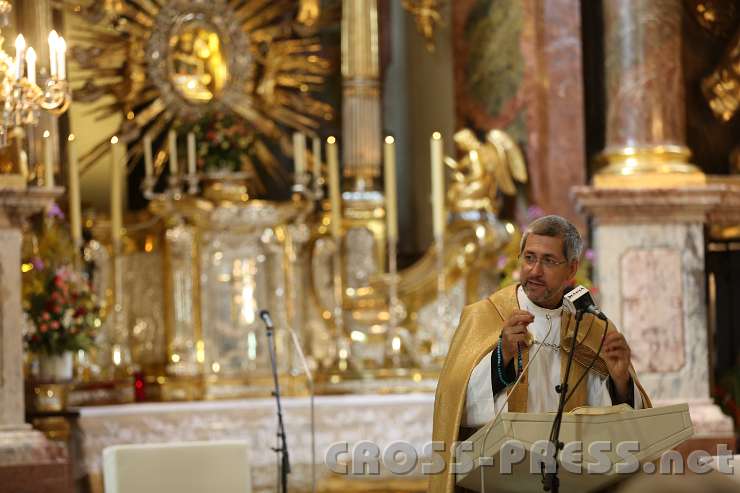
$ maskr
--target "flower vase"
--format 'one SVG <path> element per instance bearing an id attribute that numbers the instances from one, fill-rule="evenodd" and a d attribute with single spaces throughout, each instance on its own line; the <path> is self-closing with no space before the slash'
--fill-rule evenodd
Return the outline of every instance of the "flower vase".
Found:
<path id="1" fill-rule="evenodd" d="M 41 381 L 54 382 L 64 382 L 72 380 L 73 376 L 73 352 L 67 351 L 61 354 L 55 354 L 51 355 L 43 353 L 38 354 L 39 368 L 39 377 Z"/>

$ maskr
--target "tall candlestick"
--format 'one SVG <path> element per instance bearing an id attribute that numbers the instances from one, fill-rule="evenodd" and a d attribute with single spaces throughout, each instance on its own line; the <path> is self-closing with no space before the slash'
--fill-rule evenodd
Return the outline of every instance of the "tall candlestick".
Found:
<path id="1" fill-rule="evenodd" d="M 337 142 L 334 137 L 327 138 L 327 147 L 326 147 L 329 178 L 329 190 L 331 210 L 331 226 L 332 236 L 338 240 L 341 236 L 341 223 L 342 219 L 341 200 L 340 181 Z"/>
<path id="2" fill-rule="evenodd" d="M 57 44 L 59 37 L 55 30 L 53 30 L 49 33 L 48 40 L 50 60 L 50 75 L 52 78 L 57 76 Z"/>
<path id="3" fill-rule="evenodd" d="M 154 172 L 152 154 L 152 142 L 151 138 L 148 134 L 143 137 L 143 142 L 142 142 L 144 154 L 145 172 L 146 179 L 153 177 Z"/>
<path id="4" fill-rule="evenodd" d="M 122 227 L 122 186 L 123 170 L 121 160 L 119 156 L 119 148 L 120 146 L 118 138 L 115 136 L 111 138 L 111 189 L 110 199 L 111 215 L 111 233 L 112 243 L 116 252 L 120 246 Z"/>
<path id="5" fill-rule="evenodd" d="M 295 132 L 293 135 L 294 167 L 294 175 L 296 180 L 305 173 L 306 167 L 306 144 L 305 135 L 299 132 Z"/>
<path id="6" fill-rule="evenodd" d="M 177 151 L 177 135 L 174 130 L 170 130 L 168 134 L 169 146 L 169 165 L 170 175 L 174 176 L 178 174 Z"/>
<path id="7" fill-rule="evenodd" d="M 58 80 L 66 80 L 66 42 L 63 37 L 58 37 L 57 48 L 56 54 L 57 58 Z"/>
<path id="8" fill-rule="evenodd" d="M 79 175 L 75 139 L 74 135 L 70 134 L 68 138 L 68 144 L 67 148 L 68 154 L 68 174 L 70 223 L 72 240 L 75 247 L 79 248 L 82 243 L 81 212 Z"/>
<path id="9" fill-rule="evenodd" d="M 443 163 L 443 141 L 440 132 L 434 132 L 430 141 L 431 155 L 432 193 L 433 227 L 434 239 L 439 239 L 443 237 L 446 223 L 444 194 L 445 190 L 445 179 Z"/>
<path id="10" fill-rule="evenodd" d="M 37 56 L 35 50 L 31 47 L 29 47 L 26 53 L 26 58 L 28 78 L 29 83 L 36 84 L 36 66 Z"/>
<path id="11" fill-rule="evenodd" d="M 192 131 L 187 134 L 187 148 L 188 170 L 188 175 L 196 175 L 196 142 L 195 135 Z"/>
<path id="12" fill-rule="evenodd" d="M 45 188 L 54 188 L 54 171 L 53 154 L 51 133 L 46 129 L 43 134 L 44 150 L 44 156 Z"/>
<path id="13" fill-rule="evenodd" d="M 19 81 L 23 76 L 23 65 L 26 47 L 25 37 L 20 33 L 16 38 L 15 45 L 16 52 L 15 57 L 15 67 L 16 77 Z"/>
<path id="14" fill-rule="evenodd" d="M 321 139 L 315 136 L 312 140 L 313 164 L 312 172 L 315 180 L 316 179 L 321 176 L 321 165 L 322 161 L 321 150 Z"/>
<path id="15" fill-rule="evenodd" d="M 398 237 L 397 202 L 396 179 L 395 146 L 394 138 L 388 135 L 385 140 L 384 151 L 384 175 L 386 206 L 387 234 L 389 241 L 396 241 Z"/>

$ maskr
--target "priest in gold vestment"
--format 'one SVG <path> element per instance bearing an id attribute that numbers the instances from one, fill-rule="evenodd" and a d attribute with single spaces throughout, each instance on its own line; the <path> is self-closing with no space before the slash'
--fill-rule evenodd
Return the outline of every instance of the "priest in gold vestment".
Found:
<path id="1" fill-rule="evenodd" d="M 435 397 L 433 441 L 444 442 L 445 450 L 439 453 L 447 466 L 442 473 L 431 476 L 429 492 L 436 493 L 455 491 L 455 479 L 450 466 L 453 442 L 462 441 L 491 420 L 501 410 L 515 412 L 555 412 L 560 398 L 554 387 L 561 382 L 575 327 L 575 316 L 563 300 L 566 288 L 575 277 L 583 244 L 577 229 L 561 216 L 545 216 L 531 223 L 523 235 L 520 250 L 520 284 L 503 288 L 485 299 L 465 307 L 440 376 Z M 611 322 L 607 324 L 587 313 L 582 320 L 568 384 L 573 395 L 565 405 L 565 412 L 581 406 L 604 406 L 626 403 L 637 409 L 652 406 L 639 382 L 630 363 L 630 349 L 624 337 Z M 593 366 L 579 386 L 574 386 L 593 360 Z M 521 378 L 518 385 L 513 384 L 528 364 L 527 372 Z M 594 360 L 603 338 L 603 344 L 599 357 Z"/>

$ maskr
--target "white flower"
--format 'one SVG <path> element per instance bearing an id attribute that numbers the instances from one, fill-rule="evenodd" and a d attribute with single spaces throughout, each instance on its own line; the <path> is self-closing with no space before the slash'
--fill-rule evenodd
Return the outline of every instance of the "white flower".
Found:
<path id="1" fill-rule="evenodd" d="M 74 316 L 74 310 L 70 309 L 67 309 L 64 313 L 63 317 L 62 318 L 62 325 L 67 328 L 71 326 Z"/>

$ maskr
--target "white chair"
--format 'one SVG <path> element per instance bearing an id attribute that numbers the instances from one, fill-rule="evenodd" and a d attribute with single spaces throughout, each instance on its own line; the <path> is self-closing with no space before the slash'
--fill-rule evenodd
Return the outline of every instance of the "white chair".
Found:
<path id="1" fill-rule="evenodd" d="M 248 447 L 245 441 L 216 441 L 212 442 L 181 442 L 150 444 L 135 444 L 106 447 L 103 451 L 103 468 L 105 493 L 201 493 L 208 492 L 231 493 L 251 493 L 251 478 L 248 460 Z"/>

